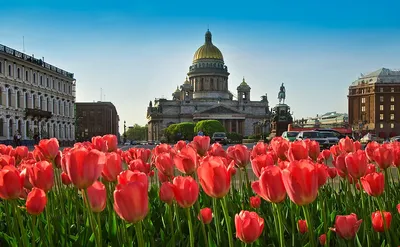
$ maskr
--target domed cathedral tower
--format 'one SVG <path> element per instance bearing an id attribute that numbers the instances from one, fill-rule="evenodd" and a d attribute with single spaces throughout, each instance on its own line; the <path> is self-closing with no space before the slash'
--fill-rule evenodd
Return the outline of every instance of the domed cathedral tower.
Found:
<path id="1" fill-rule="evenodd" d="M 250 87 L 246 82 L 244 76 L 242 82 L 237 88 L 237 95 L 239 104 L 242 103 L 246 103 L 250 102 L 250 92 L 251 88 Z"/>
<path id="2" fill-rule="evenodd" d="M 192 64 L 189 68 L 188 76 L 190 84 L 193 88 L 193 99 L 214 99 L 219 100 L 224 99 L 228 100 L 232 98 L 231 94 L 228 89 L 228 75 L 229 77 L 228 69 L 224 62 L 223 56 L 221 52 L 212 42 L 212 34 L 208 29 L 205 35 L 205 44 L 198 48 L 194 55 Z"/>

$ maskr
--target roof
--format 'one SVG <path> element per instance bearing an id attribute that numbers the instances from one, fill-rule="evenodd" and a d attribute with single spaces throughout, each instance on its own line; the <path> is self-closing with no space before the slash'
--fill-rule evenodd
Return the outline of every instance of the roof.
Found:
<path id="1" fill-rule="evenodd" d="M 363 84 L 374 84 L 378 83 L 395 84 L 400 84 L 400 70 L 391 70 L 386 68 L 382 68 L 367 74 L 366 75 L 362 74 L 361 75 L 358 79 L 351 84 L 351 86 L 355 86 Z"/>

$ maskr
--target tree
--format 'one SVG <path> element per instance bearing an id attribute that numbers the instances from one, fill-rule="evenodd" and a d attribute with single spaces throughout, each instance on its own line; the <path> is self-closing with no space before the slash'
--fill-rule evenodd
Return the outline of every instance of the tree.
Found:
<path id="1" fill-rule="evenodd" d="M 168 142 L 175 142 L 181 140 L 192 140 L 194 135 L 194 130 L 195 124 L 191 122 L 181 122 L 183 123 L 172 124 L 167 127 L 164 132 L 166 136 Z"/>
<path id="2" fill-rule="evenodd" d="M 129 127 L 126 131 L 126 135 L 128 140 L 134 140 L 139 141 L 146 140 L 146 134 L 148 129 L 147 125 L 143 126 L 137 125 L 139 124 L 134 124 L 134 126 L 133 127 Z"/>
<path id="3" fill-rule="evenodd" d="M 215 133 L 213 132 L 225 132 L 225 129 L 223 125 L 217 120 L 203 120 L 196 123 L 194 130 L 196 134 L 199 130 L 202 130 L 205 135 L 211 136 Z"/>

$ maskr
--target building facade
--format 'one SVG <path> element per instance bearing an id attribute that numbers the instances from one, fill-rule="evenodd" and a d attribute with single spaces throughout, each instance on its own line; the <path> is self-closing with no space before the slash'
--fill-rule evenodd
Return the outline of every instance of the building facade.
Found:
<path id="1" fill-rule="evenodd" d="M 354 132 L 364 134 L 368 132 L 376 134 L 383 138 L 385 138 L 400 134 L 400 71 L 396 71 L 385 68 L 383 68 L 366 75 L 362 75 L 349 86 L 348 105 L 349 123 L 352 127 Z"/>
<path id="2" fill-rule="evenodd" d="M 148 128 L 148 139 L 152 141 L 158 141 L 162 138 L 163 130 L 171 124 L 182 122 L 196 122 L 202 120 L 212 119 L 219 120 L 224 126 L 227 132 L 235 132 L 247 136 L 254 133 L 254 125 L 265 120 L 270 112 L 267 97 L 263 96 L 262 100 L 258 101 L 251 101 L 250 95 L 251 89 L 244 78 L 237 88 L 237 95 L 235 95 L 228 89 L 228 79 L 229 75 L 228 68 L 225 64 L 223 56 L 221 52 L 212 42 L 212 36 L 210 30 L 205 33 L 205 43 L 195 52 L 192 65 L 189 68 L 185 82 L 172 94 L 172 100 L 163 99 L 157 99 L 153 102 L 150 102 L 147 110 Z"/>
<path id="3" fill-rule="evenodd" d="M 328 112 L 321 115 L 317 115 L 316 117 L 311 117 L 298 119 L 293 122 L 293 126 L 296 126 L 304 128 L 342 128 L 348 126 L 348 114 L 346 113 L 339 113 L 335 111 L 331 112 Z"/>
<path id="4" fill-rule="evenodd" d="M 48 138 L 55 137 L 59 140 L 61 145 L 68 145 L 75 140 L 74 113 L 75 91 L 75 85 L 76 81 L 73 74 L 58 68 L 48 63 L 44 62 L 44 59 L 38 59 L 0 44 L 0 143 L 11 144 L 17 132 L 22 136 L 22 145 L 29 145 L 33 144 L 33 138 L 35 135 L 41 138 Z"/>
<path id="5" fill-rule="evenodd" d="M 108 134 L 113 134 L 119 137 L 119 116 L 115 107 L 111 102 L 76 102 L 76 141 L 90 141 L 92 137 L 97 136 L 102 136 Z"/>

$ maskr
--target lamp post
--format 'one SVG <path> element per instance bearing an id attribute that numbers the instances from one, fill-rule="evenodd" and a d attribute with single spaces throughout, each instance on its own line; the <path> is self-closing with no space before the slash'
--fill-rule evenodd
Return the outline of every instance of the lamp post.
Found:
<path id="1" fill-rule="evenodd" d="M 126 121 L 124 121 L 124 126 L 122 127 L 124 127 L 123 142 L 125 145 L 126 141 L 126 136 L 127 138 L 126 133 Z"/>

